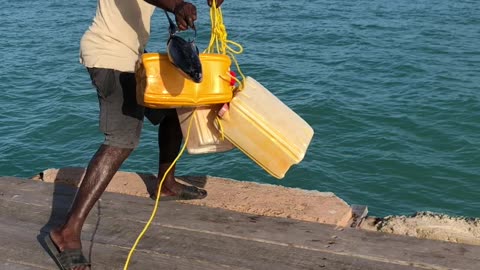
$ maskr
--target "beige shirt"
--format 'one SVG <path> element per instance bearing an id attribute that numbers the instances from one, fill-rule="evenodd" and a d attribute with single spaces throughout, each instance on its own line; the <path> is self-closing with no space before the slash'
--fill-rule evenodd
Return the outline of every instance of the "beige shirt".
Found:
<path id="1" fill-rule="evenodd" d="M 108 68 L 126 72 L 134 72 L 135 63 L 143 51 L 148 41 L 150 34 L 150 23 L 155 7 L 142 0 L 98 0 L 96 14 L 92 24 L 82 37 L 80 44 L 80 62 L 87 67 Z"/>

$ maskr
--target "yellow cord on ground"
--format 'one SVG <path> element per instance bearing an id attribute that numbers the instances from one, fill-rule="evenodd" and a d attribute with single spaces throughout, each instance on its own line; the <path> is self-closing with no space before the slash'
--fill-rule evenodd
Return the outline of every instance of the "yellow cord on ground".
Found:
<path id="1" fill-rule="evenodd" d="M 204 53 L 215 53 L 228 55 L 234 63 L 243 81 L 239 81 L 237 78 L 233 77 L 239 84 L 239 90 L 243 89 L 243 83 L 242 83 L 245 79 L 245 77 L 241 70 L 235 55 L 243 53 L 243 47 L 239 43 L 229 40 L 227 33 L 226 28 L 223 22 L 223 17 L 222 12 L 220 7 L 216 7 L 215 1 L 214 0 L 210 9 L 211 31 L 211 38 L 208 46 Z"/>
<path id="2" fill-rule="evenodd" d="M 123 270 L 127 270 L 132 256 L 138 244 L 148 229 L 151 223 L 155 217 L 159 204 L 162 186 L 166 176 L 177 162 L 183 153 L 187 145 L 191 127 L 193 120 L 195 116 L 195 110 L 193 110 L 191 118 L 188 126 L 187 133 L 184 144 L 181 150 L 175 159 L 164 174 L 159 184 L 154 208 L 150 217 L 148 221 L 144 227 L 142 231 L 137 238 L 130 251 L 127 258 Z"/>

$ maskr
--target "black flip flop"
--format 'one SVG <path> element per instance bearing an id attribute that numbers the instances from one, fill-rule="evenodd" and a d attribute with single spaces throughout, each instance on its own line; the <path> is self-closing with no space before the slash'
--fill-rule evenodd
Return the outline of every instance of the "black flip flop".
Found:
<path id="1" fill-rule="evenodd" d="M 200 189 L 194 186 L 185 186 L 182 190 L 179 195 L 178 195 L 180 199 L 187 200 L 198 199 L 202 199 L 206 197 L 207 195 L 207 191 L 203 189 Z"/>
<path id="2" fill-rule="evenodd" d="M 170 196 L 161 195 L 161 197 L 163 201 L 172 200 L 185 200 L 202 199 L 206 197 L 207 195 L 207 191 L 203 189 L 200 189 L 194 186 L 192 186 L 184 185 L 184 186 L 179 194 Z M 153 200 L 156 200 L 156 194 L 150 194 L 150 198 Z"/>
<path id="3" fill-rule="evenodd" d="M 72 269 L 76 267 L 82 266 L 86 266 L 91 267 L 91 265 L 88 261 L 84 256 L 81 249 L 68 249 L 61 252 L 57 246 L 53 241 L 48 233 L 44 240 L 50 252 L 59 268 L 63 270 L 67 270 Z"/>

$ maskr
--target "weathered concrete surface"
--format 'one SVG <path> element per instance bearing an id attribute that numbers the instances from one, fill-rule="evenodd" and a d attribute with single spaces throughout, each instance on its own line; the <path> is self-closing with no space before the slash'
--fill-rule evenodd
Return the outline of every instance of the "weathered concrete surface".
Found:
<path id="1" fill-rule="evenodd" d="M 181 203 L 171 200 L 161 202 L 156 217 L 134 253 L 129 269 L 174 269 L 187 270 L 206 269 L 213 270 L 228 269 L 239 270 L 256 269 L 297 270 L 310 269 L 355 270 L 454 269 L 477 270 L 480 264 L 480 246 L 457 244 L 382 233 L 290 219 L 269 217 Z M 76 190 L 71 185 L 55 184 L 15 178 L 0 177 L 0 255 L 0 269 L 10 270 L 39 269 L 56 269 L 55 265 L 43 248 L 43 238 L 50 229 L 63 221 Z M 92 262 L 94 269 L 122 269 L 133 243 L 149 218 L 154 204 L 152 200 L 140 197 L 106 192 L 90 214 L 83 229 L 82 238 L 84 253 Z"/>
<path id="2" fill-rule="evenodd" d="M 409 216 L 389 216 L 380 219 L 376 218 L 368 218 L 359 226 L 363 229 L 410 236 L 425 239 L 430 239 L 475 245 L 480 245 L 480 218 L 454 217 L 442 214 L 427 212 L 419 212 Z"/>
<path id="3" fill-rule="evenodd" d="M 182 201 L 182 203 L 199 205 L 214 208 L 220 208 L 250 214 L 277 217 L 285 217 L 299 220 L 316 222 L 341 226 L 346 226 L 352 217 L 351 207 L 341 199 L 329 192 L 306 191 L 301 189 L 239 181 L 208 176 L 203 177 L 178 177 L 178 180 L 204 188 L 208 190 L 208 196 L 203 200 Z M 157 180 L 155 175 L 124 172 L 120 171 L 116 174 L 107 188 L 107 191 L 144 197 L 149 197 L 150 193 L 154 193 Z M 47 182 L 66 183 L 78 186 L 85 172 L 85 168 L 63 168 L 59 169 L 48 169 L 33 177 L 33 179 L 40 180 Z"/>
<path id="4" fill-rule="evenodd" d="M 206 188 L 209 193 L 207 199 L 181 202 L 184 203 L 224 209 L 250 214 L 277 217 L 284 217 L 299 220 L 316 222 L 344 227 L 352 222 L 352 210 L 350 206 L 332 193 L 326 192 L 316 192 L 278 186 L 238 181 L 207 176 L 205 177 L 182 177 L 178 180 Z M 440 240 L 457 243 L 480 245 L 480 219 L 455 217 L 434 213 L 420 212 L 409 216 L 366 217 L 368 218 L 359 224 L 361 229 L 411 236 L 424 239 Z M 154 190 L 157 180 L 154 175 L 123 172 L 118 172 L 108 187 L 107 191 L 144 197 L 148 197 Z M 81 180 L 85 170 L 81 168 L 64 168 L 60 169 L 48 169 L 33 178 L 49 182 L 67 183 L 76 187 Z"/>

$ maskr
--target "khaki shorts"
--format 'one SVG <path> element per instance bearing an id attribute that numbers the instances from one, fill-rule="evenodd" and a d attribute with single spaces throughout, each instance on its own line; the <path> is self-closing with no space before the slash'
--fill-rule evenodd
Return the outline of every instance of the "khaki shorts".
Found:
<path id="1" fill-rule="evenodd" d="M 100 107 L 99 123 L 99 127 L 105 136 L 104 144 L 122 148 L 133 149 L 137 147 L 140 139 L 141 130 L 143 126 L 144 114 L 155 125 L 160 123 L 167 114 L 176 113 L 174 109 L 146 109 L 136 102 L 136 82 L 134 73 L 122 72 L 113 69 L 97 68 L 87 68 L 93 84 L 96 88 Z"/>

